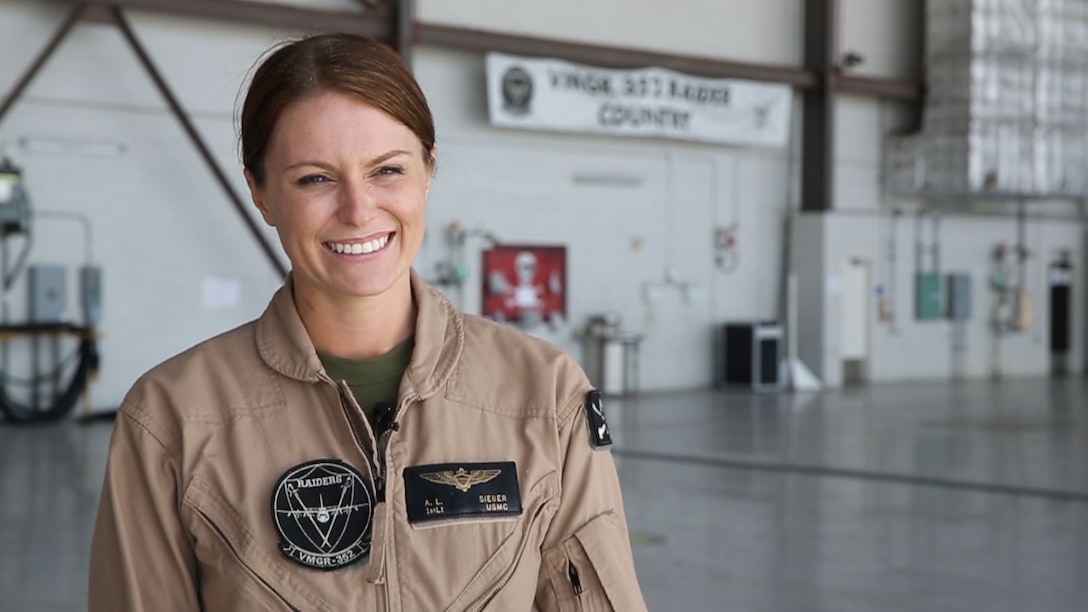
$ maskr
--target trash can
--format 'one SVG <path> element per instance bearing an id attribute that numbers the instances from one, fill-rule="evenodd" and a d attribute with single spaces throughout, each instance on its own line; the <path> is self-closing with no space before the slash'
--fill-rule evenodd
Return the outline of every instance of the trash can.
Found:
<path id="1" fill-rule="evenodd" d="M 586 373 L 592 383 L 603 395 L 618 396 L 637 392 L 639 383 L 639 352 L 642 335 L 637 333 L 620 331 L 620 317 L 616 312 L 590 316 L 583 335 Z"/>
<path id="2" fill-rule="evenodd" d="M 774 321 L 756 322 L 732 322 L 721 325 L 717 330 L 715 341 L 715 386 L 719 388 L 730 386 L 747 387 L 754 391 L 776 391 L 781 389 L 782 382 L 779 370 L 782 357 L 782 341 L 783 333 L 781 325 Z"/>

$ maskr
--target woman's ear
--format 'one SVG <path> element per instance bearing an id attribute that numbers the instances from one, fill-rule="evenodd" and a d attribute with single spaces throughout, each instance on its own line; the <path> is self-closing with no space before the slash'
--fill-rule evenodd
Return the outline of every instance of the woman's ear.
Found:
<path id="1" fill-rule="evenodd" d="M 256 179 L 248 168 L 244 170 L 245 179 L 251 195 L 251 199 L 260 212 L 265 222 L 272 227 L 276 226 L 275 220 L 264 196 L 263 190 L 257 183 Z"/>
<path id="2" fill-rule="evenodd" d="M 434 179 L 434 175 L 438 170 L 438 147 L 431 147 L 431 162 L 429 167 L 430 173 L 426 179 L 426 196 L 431 196 L 431 183 Z"/>

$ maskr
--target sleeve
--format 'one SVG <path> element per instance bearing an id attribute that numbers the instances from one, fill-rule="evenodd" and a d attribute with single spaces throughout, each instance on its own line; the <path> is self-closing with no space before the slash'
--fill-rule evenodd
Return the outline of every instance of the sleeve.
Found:
<path id="1" fill-rule="evenodd" d="M 568 610 L 640 612 L 646 608 L 637 579 L 616 468 L 611 453 L 603 449 L 596 449 L 591 443 L 584 397 L 580 397 L 561 415 L 559 439 L 563 462 L 560 506 L 545 538 L 541 553 L 541 567 L 534 607 L 544 612 L 564 612 Z"/>
<path id="2" fill-rule="evenodd" d="M 108 460 L 92 543 L 89 580 L 89 611 L 200 610 L 195 557 L 179 513 L 179 488 L 177 467 L 166 446 L 123 408 L 118 414 L 110 445 Z"/>

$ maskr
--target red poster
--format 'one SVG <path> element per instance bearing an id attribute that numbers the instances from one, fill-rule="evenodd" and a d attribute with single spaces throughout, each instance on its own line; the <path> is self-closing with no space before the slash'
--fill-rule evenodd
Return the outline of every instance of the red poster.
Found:
<path id="1" fill-rule="evenodd" d="M 483 294 L 482 307 L 483 315 L 498 321 L 512 322 L 524 327 L 532 327 L 542 323 L 557 325 L 566 320 L 566 246 L 498 245 L 483 253 Z"/>

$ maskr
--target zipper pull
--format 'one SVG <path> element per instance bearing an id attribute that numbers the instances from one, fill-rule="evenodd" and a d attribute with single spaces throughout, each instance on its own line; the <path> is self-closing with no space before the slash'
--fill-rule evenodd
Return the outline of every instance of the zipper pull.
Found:
<path id="1" fill-rule="evenodd" d="M 575 595 L 579 596 L 583 593 L 583 588 L 580 579 L 579 572 L 573 562 L 568 560 L 568 575 L 572 585 Z"/>
<path id="2" fill-rule="evenodd" d="M 385 478 L 381 476 L 375 476 L 375 483 L 374 481 L 375 491 L 376 503 L 383 503 L 385 500 Z"/>

